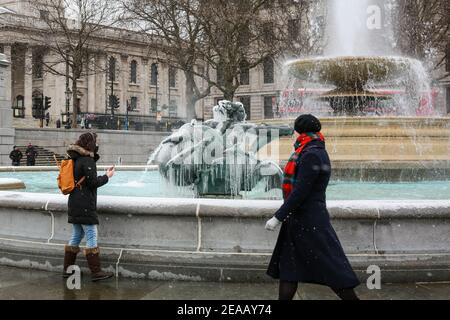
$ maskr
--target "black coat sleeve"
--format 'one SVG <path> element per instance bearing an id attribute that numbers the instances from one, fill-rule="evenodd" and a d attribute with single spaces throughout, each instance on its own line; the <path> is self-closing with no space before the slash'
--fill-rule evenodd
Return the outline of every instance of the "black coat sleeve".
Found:
<path id="1" fill-rule="evenodd" d="M 107 184 L 109 180 L 109 178 L 105 175 L 97 177 L 97 170 L 96 165 L 94 159 L 90 158 L 88 160 L 83 163 L 83 170 L 85 178 L 85 185 L 90 188 L 92 189 L 96 189 L 101 187 Z"/>
<path id="2" fill-rule="evenodd" d="M 302 205 L 309 196 L 312 188 L 320 172 L 321 160 L 315 153 L 306 153 L 300 158 L 296 174 L 296 181 L 292 192 L 280 209 L 276 212 L 275 217 L 280 221 L 284 222 L 292 212 L 296 212 L 298 208 Z"/>

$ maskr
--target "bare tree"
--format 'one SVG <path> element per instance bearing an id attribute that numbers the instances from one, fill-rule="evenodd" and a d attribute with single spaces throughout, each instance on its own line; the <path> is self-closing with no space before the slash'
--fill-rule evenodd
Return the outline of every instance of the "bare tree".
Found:
<path id="1" fill-rule="evenodd" d="M 450 1 L 446 0 L 398 0 L 395 13 L 397 18 L 394 26 L 396 31 L 396 36 L 399 48 L 403 53 L 423 61 L 438 61 L 434 65 L 428 66 L 432 69 L 440 68 L 447 60 L 450 46 Z M 444 77 L 449 76 L 448 72 Z"/>
<path id="2" fill-rule="evenodd" d="M 216 87 L 223 92 L 226 99 L 232 100 L 236 91 L 242 83 L 241 75 L 271 59 L 283 54 L 294 56 L 312 53 L 312 49 L 317 47 L 318 41 L 313 40 L 309 32 L 302 32 L 302 25 L 309 25 L 308 11 L 313 1 L 271 0 L 122 0 L 123 7 L 127 13 L 124 21 L 134 21 L 134 25 L 149 35 L 150 46 L 164 53 L 162 59 L 184 71 L 187 80 L 186 90 L 188 117 L 194 116 L 194 106 L 197 101 L 209 95 L 212 87 Z M 198 86 L 198 79 L 204 79 L 207 85 L 202 92 Z M 219 73 L 219 78 L 211 76 L 213 70 Z"/>
<path id="3" fill-rule="evenodd" d="M 209 73 L 207 68 L 202 68 L 203 45 L 202 38 L 203 28 L 198 18 L 198 14 L 200 2 L 195 0 L 121 0 L 122 6 L 124 10 L 124 14 L 121 20 L 129 27 L 146 33 L 150 49 L 157 53 L 158 60 L 183 71 L 186 79 L 187 119 L 195 118 L 195 106 L 196 102 L 209 95 L 212 83 L 203 88 L 199 84 L 199 74 L 207 78 Z"/>
<path id="4" fill-rule="evenodd" d="M 311 5 L 311 1 L 265 0 L 203 0 L 199 16 L 204 31 L 203 35 L 205 45 L 202 58 L 209 65 L 216 70 L 218 75 L 214 81 L 207 79 L 213 85 L 223 92 L 225 99 L 232 100 L 236 91 L 242 83 L 242 76 L 248 74 L 249 70 L 264 64 L 273 65 L 272 59 L 282 56 L 299 56 L 312 53 L 318 42 L 312 39 L 311 34 L 302 30 L 302 25 L 309 25 L 309 19 L 308 12 Z M 244 80 L 248 81 L 246 75 Z"/>
<path id="5" fill-rule="evenodd" d="M 114 25 L 116 21 L 117 6 L 110 0 L 46 0 L 31 2 L 35 9 L 40 11 L 43 23 L 35 40 L 43 43 L 42 48 L 48 54 L 50 58 L 42 61 L 46 72 L 59 76 L 65 76 L 71 83 L 72 98 L 73 102 L 72 116 L 73 127 L 77 128 L 77 120 L 79 107 L 78 94 L 78 80 L 101 70 L 106 68 L 95 64 L 95 55 L 105 52 L 106 47 L 101 45 L 106 30 Z"/>

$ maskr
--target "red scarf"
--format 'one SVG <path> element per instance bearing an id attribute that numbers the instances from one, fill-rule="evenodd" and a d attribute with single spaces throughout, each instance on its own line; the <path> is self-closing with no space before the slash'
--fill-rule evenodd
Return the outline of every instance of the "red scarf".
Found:
<path id="1" fill-rule="evenodd" d="M 294 145 L 295 151 L 290 158 L 284 170 L 284 177 L 282 187 L 284 199 L 286 200 L 289 196 L 293 190 L 295 183 L 296 176 L 297 162 L 300 156 L 304 149 L 310 142 L 318 140 L 325 141 L 323 134 L 319 132 L 315 133 L 304 133 L 299 136 L 296 141 Z"/>

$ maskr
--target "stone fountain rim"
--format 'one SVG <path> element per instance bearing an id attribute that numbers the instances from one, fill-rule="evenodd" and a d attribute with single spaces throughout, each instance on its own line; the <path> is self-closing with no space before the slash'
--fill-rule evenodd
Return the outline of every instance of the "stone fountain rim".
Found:
<path id="1" fill-rule="evenodd" d="M 301 62 L 327 61 L 333 61 L 331 60 L 340 61 L 378 61 L 382 60 L 389 61 L 402 61 L 406 62 L 406 61 L 410 62 L 419 61 L 419 60 L 413 58 L 401 56 L 393 56 L 395 55 L 389 56 L 390 55 L 384 56 L 372 56 L 368 55 L 360 56 L 350 56 L 347 55 L 343 56 L 327 56 L 309 57 L 296 59 L 288 61 L 285 64 L 286 67 L 289 67 L 298 63 Z"/>

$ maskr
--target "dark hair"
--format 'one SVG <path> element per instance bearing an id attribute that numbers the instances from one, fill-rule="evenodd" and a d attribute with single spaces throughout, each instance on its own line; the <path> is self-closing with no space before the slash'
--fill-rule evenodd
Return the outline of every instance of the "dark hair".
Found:
<path id="1" fill-rule="evenodd" d="M 81 147 L 86 150 L 91 152 L 95 152 L 96 148 L 96 146 L 97 134 L 95 133 L 87 132 L 89 133 L 82 134 L 79 138 L 77 142 L 75 144 Z"/>

